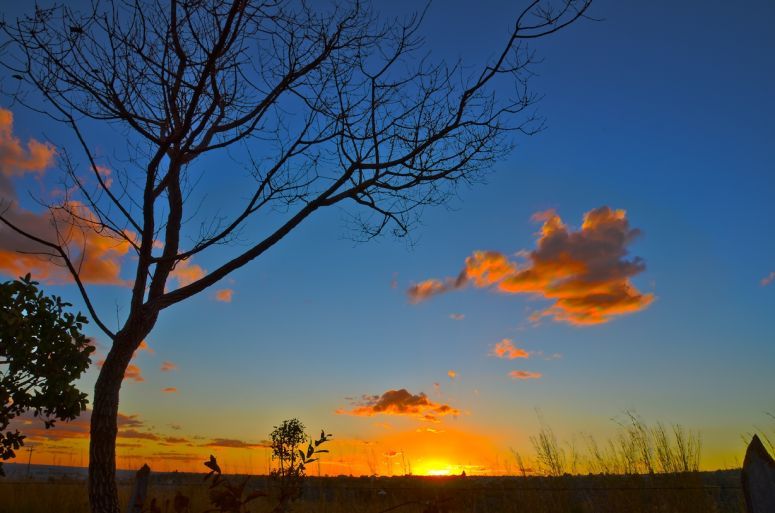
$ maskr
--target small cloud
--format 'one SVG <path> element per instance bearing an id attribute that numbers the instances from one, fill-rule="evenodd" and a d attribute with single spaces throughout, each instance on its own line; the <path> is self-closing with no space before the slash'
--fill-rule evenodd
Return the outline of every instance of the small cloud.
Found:
<path id="1" fill-rule="evenodd" d="M 159 436 L 153 433 L 146 432 L 140 431 L 133 429 L 127 429 L 118 432 L 117 437 L 127 439 L 138 439 L 155 441 L 159 441 Z"/>
<path id="2" fill-rule="evenodd" d="M 521 358 L 527 359 L 530 355 L 526 350 L 516 347 L 510 339 L 505 338 L 494 345 L 490 353 L 489 354 L 498 358 L 511 360 Z"/>
<path id="3" fill-rule="evenodd" d="M 173 270 L 169 276 L 177 281 L 179 287 L 184 287 L 200 279 L 205 276 L 206 272 L 201 266 L 192 263 L 187 260 L 178 261 Z"/>
<path id="4" fill-rule="evenodd" d="M 162 389 L 162 392 L 167 393 L 177 393 L 178 391 L 179 390 L 175 387 L 167 387 Z"/>
<path id="5" fill-rule="evenodd" d="M 138 383 L 145 381 L 140 369 L 139 366 L 130 363 L 127 367 L 124 376 L 124 380 L 131 380 Z"/>
<path id="6" fill-rule="evenodd" d="M 531 352 L 531 355 L 533 355 L 548 361 L 554 360 L 558 360 L 563 358 L 563 354 L 558 352 L 557 352 L 547 355 L 542 351 L 534 351 L 536 352 Z"/>
<path id="7" fill-rule="evenodd" d="M 392 278 L 391 276 L 390 286 L 392 289 L 396 289 L 398 286 L 398 273 L 393 273 Z"/>
<path id="8" fill-rule="evenodd" d="M 216 291 L 215 297 L 217 301 L 230 303 L 232 301 L 234 290 L 229 288 L 221 289 Z"/>
<path id="9" fill-rule="evenodd" d="M 448 377 L 453 380 L 457 377 L 457 372 L 453 370 L 449 370 L 447 373 Z"/>
<path id="10" fill-rule="evenodd" d="M 168 426 L 172 429 L 177 431 L 182 429 L 182 426 L 178 424 L 169 424 Z"/>
<path id="11" fill-rule="evenodd" d="M 168 361 L 164 361 L 159 369 L 163 372 L 169 372 L 177 369 L 178 368 L 176 364 L 172 362 Z"/>
<path id="12" fill-rule="evenodd" d="M 415 304 L 426 300 L 436 295 L 465 287 L 467 283 L 466 275 L 462 272 L 456 279 L 448 278 L 443 281 L 435 279 L 430 279 L 414 284 L 408 289 L 407 294 L 411 303 Z"/>
<path id="13" fill-rule="evenodd" d="M 461 313 L 453 313 L 449 315 L 449 318 L 453 320 L 460 321 L 465 319 L 465 315 Z"/>
<path id="14" fill-rule="evenodd" d="M 509 373 L 509 377 L 513 379 L 522 380 L 538 379 L 542 377 L 542 374 L 538 372 L 527 371 L 521 370 L 514 370 Z"/>
<path id="15" fill-rule="evenodd" d="M 774 281 L 775 281 L 775 271 L 773 271 L 767 276 L 761 280 L 761 286 L 766 286 L 770 284 Z"/>
<path id="16" fill-rule="evenodd" d="M 146 351 L 150 354 L 155 354 L 155 350 L 151 348 L 148 344 L 146 340 L 142 340 L 137 350 L 138 352 L 142 351 Z"/>
<path id="17" fill-rule="evenodd" d="M 130 380 L 139 383 L 145 381 L 141 371 L 140 367 L 135 364 L 131 363 L 127 367 L 124 374 L 124 380 Z M 102 359 L 96 362 L 97 368 L 101 368 L 104 364 L 106 360 Z"/>
<path id="18" fill-rule="evenodd" d="M 352 410 L 339 409 L 335 413 L 359 416 L 371 416 L 379 414 L 415 417 L 425 421 L 438 422 L 440 417 L 449 415 L 456 416 L 460 414 L 459 410 L 446 404 L 436 403 L 431 400 L 423 393 L 415 395 L 404 389 L 398 390 L 388 390 L 380 396 L 376 395 L 363 395 L 360 401 L 356 402 Z"/>
<path id="19" fill-rule="evenodd" d="M 111 169 L 104 166 L 97 165 L 96 167 L 97 171 L 106 187 L 109 188 L 111 187 L 113 182 L 112 173 Z"/>
<path id="20" fill-rule="evenodd" d="M 246 449 L 249 448 L 267 448 L 271 447 L 271 442 L 263 441 L 259 443 L 250 443 L 236 439 L 216 438 L 207 443 L 202 445 L 204 447 L 234 448 Z"/>
<path id="21" fill-rule="evenodd" d="M 192 443 L 189 439 L 182 437 L 165 437 L 164 436 L 163 441 L 168 444 L 175 444 L 173 445 L 181 444 L 185 444 L 187 445 Z"/>

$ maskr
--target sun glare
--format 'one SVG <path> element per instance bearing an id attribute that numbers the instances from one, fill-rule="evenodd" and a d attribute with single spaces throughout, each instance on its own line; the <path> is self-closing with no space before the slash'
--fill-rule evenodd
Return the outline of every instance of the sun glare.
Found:
<path id="1" fill-rule="evenodd" d="M 417 465 L 413 469 L 415 475 L 436 476 L 446 476 L 458 473 L 454 471 L 455 466 L 447 462 L 438 460 L 431 460 L 426 462 L 422 462 Z"/>

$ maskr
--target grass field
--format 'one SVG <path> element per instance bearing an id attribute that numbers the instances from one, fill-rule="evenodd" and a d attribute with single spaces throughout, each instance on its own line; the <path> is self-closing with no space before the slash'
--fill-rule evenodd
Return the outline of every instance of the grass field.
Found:
<path id="1" fill-rule="evenodd" d="M 302 499 L 293 504 L 292 511 L 330 513 L 375 513 L 391 511 L 421 513 L 463 512 L 578 513 L 717 513 L 740 513 L 744 511 L 738 471 L 621 476 L 499 477 L 480 477 L 308 478 Z M 0 513 L 86 513 L 88 508 L 85 482 L 66 482 L 0 481 Z M 172 484 L 166 474 L 158 474 L 152 479 L 148 496 L 156 498 L 162 512 L 174 512 L 170 501 L 178 491 L 191 498 L 191 513 L 203 513 L 210 508 L 207 497 L 208 487 L 202 484 L 200 476 L 189 475 Z M 253 502 L 248 510 L 257 513 L 270 512 L 277 502 L 272 499 L 272 482 L 264 477 L 253 477 L 248 488 L 266 491 L 270 496 Z M 122 504 L 126 504 L 129 491 L 129 484 L 121 487 Z"/>

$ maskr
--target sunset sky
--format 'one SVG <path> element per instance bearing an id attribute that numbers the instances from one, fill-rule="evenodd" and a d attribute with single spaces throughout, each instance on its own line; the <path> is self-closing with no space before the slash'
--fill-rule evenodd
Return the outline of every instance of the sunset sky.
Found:
<path id="1" fill-rule="evenodd" d="M 722 2 L 626 2 L 595 0 L 589 14 L 604 21 L 584 20 L 533 46 L 542 60 L 532 88 L 544 97 L 537 107 L 548 128 L 536 136 L 515 138 L 516 149 L 494 166 L 484 182 L 460 188 L 447 206 L 425 208 L 421 221 L 404 240 L 388 235 L 362 244 L 347 223 L 348 208 L 335 208 L 315 215 L 266 254 L 198 296 L 164 311 L 146 346 L 137 352 L 122 389 L 118 465 L 132 468 L 147 460 L 155 470 L 198 470 L 207 454 L 216 454 L 227 470 L 267 472 L 268 452 L 262 442 L 281 420 L 298 416 L 314 435 L 322 428 L 336 436 L 320 472 L 332 474 L 402 473 L 407 464 L 414 473 L 513 473 L 512 448 L 528 455 L 541 418 L 564 441 L 612 437 L 629 410 L 652 422 L 677 423 L 702 434 L 704 469 L 740 465 L 744 437 L 758 429 L 775 433 L 775 398 L 775 165 L 773 158 L 775 135 L 775 2 L 758 0 L 741 7 Z M 14 201 L 15 214 L 31 227 L 41 224 L 40 210 L 28 193 L 53 199 L 58 188 L 58 148 L 73 144 L 71 133 L 2 96 L 0 100 L 0 197 Z M 508 0 L 443 0 L 430 5 L 423 28 L 431 58 L 461 61 L 472 67 L 491 56 L 508 35 L 518 9 Z M 114 324 L 125 308 L 134 261 L 126 249 L 91 239 L 82 241 L 95 258 L 86 268 L 90 289 L 101 315 Z M 86 465 L 88 414 L 44 434 L 36 422 L 24 427 L 37 447 L 32 462 Z M 238 153 L 210 158 L 192 201 L 214 215 L 243 195 Z M 30 270 L 46 289 L 86 310 L 63 272 L 16 250 L 17 239 L 0 227 L 0 275 L 7 280 Z M 88 137 L 109 171 L 122 134 L 93 126 Z M 235 248 L 221 247 L 178 271 L 178 285 L 220 264 Z M 79 383 L 90 394 L 108 341 L 92 323 L 87 329 L 98 345 L 95 364 Z M 416 1 L 375 2 L 388 15 L 407 14 Z M 28 3 L 3 6 L 8 19 L 24 13 Z"/>

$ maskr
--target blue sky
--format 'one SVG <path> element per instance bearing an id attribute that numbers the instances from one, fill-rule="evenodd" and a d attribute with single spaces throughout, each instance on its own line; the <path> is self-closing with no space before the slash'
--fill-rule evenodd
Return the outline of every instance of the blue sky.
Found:
<path id="1" fill-rule="evenodd" d="M 237 438 L 261 439 L 281 419 L 299 415 L 310 427 L 323 426 L 345 438 L 368 439 L 384 436 L 374 419 L 335 415 L 347 397 L 405 388 L 453 405 L 465 414 L 444 420 L 451 428 L 487 435 L 497 447 L 526 447 L 537 426 L 536 407 L 562 437 L 580 432 L 609 433 L 617 426 L 610 419 L 632 408 L 649 420 L 681 423 L 702 432 L 712 465 L 728 464 L 741 449 L 739 436 L 768 421 L 764 411 L 775 412 L 771 391 L 775 386 L 775 287 L 760 284 L 775 268 L 774 203 L 775 77 L 775 4 L 760 0 L 741 7 L 722 2 L 622 2 L 595 0 L 589 14 L 604 21 L 583 21 L 533 46 L 543 60 L 532 87 L 545 96 L 537 107 L 548 128 L 537 136 L 517 138 L 515 151 L 493 167 L 484 184 L 461 188 L 448 206 L 424 209 L 421 223 L 406 240 L 386 236 L 367 243 L 354 243 L 338 209 L 316 215 L 257 261 L 234 273 L 225 285 L 235 291 L 231 303 L 215 302 L 212 290 L 164 312 L 148 340 L 156 354 L 142 353 L 136 358 L 146 381 L 123 386 L 121 411 L 140 414 L 150 426 L 182 423 L 186 432 Z M 584 213 L 601 206 L 626 210 L 630 225 L 643 231 L 628 249 L 645 260 L 646 270 L 632 279 L 636 288 L 657 298 L 647 309 L 594 326 L 574 326 L 545 319 L 537 325 L 528 321 L 530 311 L 547 306 L 544 300 L 468 288 L 415 305 L 407 301 L 406 288 L 422 280 L 456 275 L 473 250 L 496 250 L 507 254 L 533 249 L 541 225 L 531 221 L 532 214 L 553 208 L 572 229 L 579 229 Z M 512 2 L 452 0 L 430 4 L 423 27 L 431 55 L 474 65 L 492 54 L 507 34 L 517 11 Z M 14 133 L 22 139 L 67 139 L 61 129 L 20 108 L 2 104 L 14 112 Z M 555 360 L 502 361 L 487 355 L 492 345 L 505 337 L 531 351 L 563 355 Z M 201 182 L 213 202 L 229 202 L 230 160 L 218 157 L 209 164 L 222 170 Z M 125 289 L 96 286 L 94 295 L 103 311 L 113 312 L 115 299 L 127 298 Z M 540 380 L 514 381 L 506 373 L 517 367 L 543 373 Z M 50 286 L 52 290 L 81 306 L 72 286 Z M 228 247 L 196 262 L 206 268 L 215 266 Z M 402 1 L 383 8 L 396 13 L 408 12 L 415 2 Z M 399 429 L 414 430 L 416 419 L 389 419 Z M 175 361 L 179 370 L 167 374 L 157 370 L 162 361 Z M 94 134 L 105 149 L 120 142 Z M 166 385 L 179 388 L 177 395 L 158 392 Z M 82 381 L 91 389 L 96 370 Z"/>

